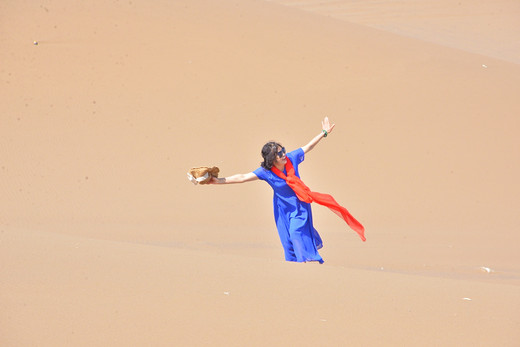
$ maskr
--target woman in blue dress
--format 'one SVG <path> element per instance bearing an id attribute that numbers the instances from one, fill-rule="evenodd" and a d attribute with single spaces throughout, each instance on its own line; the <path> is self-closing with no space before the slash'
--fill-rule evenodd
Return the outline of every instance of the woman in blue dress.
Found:
<path id="1" fill-rule="evenodd" d="M 264 160 L 259 168 L 252 172 L 245 174 L 238 174 L 223 178 L 212 178 L 210 184 L 232 184 L 250 182 L 260 179 L 266 181 L 274 190 L 273 203 L 275 221 L 287 261 L 302 262 L 324 262 L 318 251 L 322 246 L 322 240 L 313 225 L 312 213 L 310 204 L 299 200 L 292 188 L 284 180 L 273 173 L 270 168 L 274 167 L 286 174 L 285 167 L 288 157 L 294 168 L 296 176 L 300 177 L 298 168 L 300 163 L 304 160 L 305 154 L 312 150 L 317 144 L 333 130 L 335 124 L 331 124 L 326 116 L 322 122 L 322 131 L 304 146 L 288 153 L 282 145 L 276 142 L 267 142 L 262 149 L 262 156 Z"/>

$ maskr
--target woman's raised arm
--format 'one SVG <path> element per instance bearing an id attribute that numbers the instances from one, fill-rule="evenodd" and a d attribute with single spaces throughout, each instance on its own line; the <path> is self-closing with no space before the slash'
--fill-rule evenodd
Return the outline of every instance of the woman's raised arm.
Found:
<path id="1" fill-rule="evenodd" d="M 313 149 L 318 142 L 324 137 L 325 137 L 332 132 L 332 131 L 335 126 L 335 124 L 331 125 L 329 120 L 326 116 L 322 122 L 322 132 L 311 140 L 309 143 L 302 147 L 302 148 L 305 154 L 306 153 Z"/>
<path id="2" fill-rule="evenodd" d="M 212 177 L 212 178 L 209 182 L 209 184 L 232 184 L 243 183 L 258 180 L 258 177 L 252 172 L 245 174 L 238 174 L 227 177 L 222 178 L 218 178 Z"/>

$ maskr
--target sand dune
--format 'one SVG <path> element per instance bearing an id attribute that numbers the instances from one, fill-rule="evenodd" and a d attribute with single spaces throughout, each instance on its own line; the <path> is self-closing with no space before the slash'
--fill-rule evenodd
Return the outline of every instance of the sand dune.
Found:
<path id="1" fill-rule="evenodd" d="M 36 232 L 19 232 L 3 236 L 2 245 L 3 282 L 2 299 L 2 342 L 6 345 L 181 345 L 191 346 L 206 345 L 256 346 L 297 344 L 304 345 L 471 345 L 515 345 L 518 337 L 517 315 L 519 294 L 517 286 L 412 276 L 393 273 L 358 270 L 335 266 L 305 265 L 204 252 L 82 238 L 74 236 Z"/>
<path id="2" fill-rule="evenodd" d="M 367 1 L 351 0 L 322 0 L 318 1 L 306 0 L 271 0 L 273 2 L 314 13 L 371 27 L 409 37 L 516 63 L 520 63 L 520 44 L 518 40 L 520 36 L 520 27 L 517 22 L 520 17 L 520 3 L 514 0 L 484 1 L 486 0 L 466 1 L 432 0 L 428 1 L 400 0 Z"/>
<path id="3" fill-rule="evenodd" d="M 519 338 L 519 184 L 518 148 L 520 72 L 513 21 L 518 5 L 510 1 L 455 5 L 442 1 L 411 8 L 409 2 L 367 2 L 207 1 L 73 3 L 57 0 L 50 2 L 4 1 L 0 6 L 0 95 L 0 185 L 0 345 L 293 345 L 516 345 Z M 336 124 L 334 132 L 308 155 L 300 170 L 306 183 L 315 190 L 330 193 L 367 227 L 365 244 L 326 208 L 313 207 L 315 223 L 324 240 L 324 265 L 285 263 L 273 221 L 270 188 L 262 182 L 224 187 L 194 187 L 184 176 L 190 166 L 218 165 L 225 176 L 258 168 L 262 144 L 277 139 L 290 149 L 300 147 L 320 131 L 320 119 L 327 114 Z M 502 48 L 491 43 L 491 37 L 500 37 Z M 491 28 L 482 36 L 484 23 Z"/>

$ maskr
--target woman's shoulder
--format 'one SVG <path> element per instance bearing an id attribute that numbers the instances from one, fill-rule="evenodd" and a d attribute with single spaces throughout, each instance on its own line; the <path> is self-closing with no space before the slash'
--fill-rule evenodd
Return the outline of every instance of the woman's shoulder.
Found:
<path id="1" fill-rule="evenodd" d="M 260 167 L 253 171 L 253 172 L 257 177 L 261 179 L 265 179 L 266 175 L 268 171 L 265 168 L 261 167 Z"/>
<path id="2" fill-rule="evenodd" d="M 301 163 L 304 159 L 305 158 L 305 154 L 302 148 L 301 147 L 299 148 L 294 150 L 286 154 L 290 158 L 291 162 Z"/>
<path id="3" fill-rule="evenodd" d="M 259 168 L 253 171 L 253 172 L 259 179 L 268 181 L 269 180 L 272 178 L 272 171 L 268 170 L 263 167 L 259 167 Z"/>

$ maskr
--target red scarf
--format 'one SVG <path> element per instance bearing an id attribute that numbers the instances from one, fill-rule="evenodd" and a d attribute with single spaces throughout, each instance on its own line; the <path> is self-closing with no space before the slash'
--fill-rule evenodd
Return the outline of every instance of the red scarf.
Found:
<path id="1" fill-rule="evenodd" d="M 347 209 L 337 203 L 334 198 L 330 195 L 311 191 L 310 188 L 305 185 L 300 178 L 295 175 L 295 170 L 289 158 L 287 158 L 287 162 L 285 166 L 287 172 L 287 176 L 280 170 L 273 166 L 270 170 L 279 177 L 285 180 L 288 185 L 292 188 L 299 200 L 309 203 L 314 202 L 327 207 L 345 221 L 353 230 L 357 232 L 363 241 L 367 241 L 364 235 L 364 228 L 361 223 L 356 220 L 348 211 Z"/>

